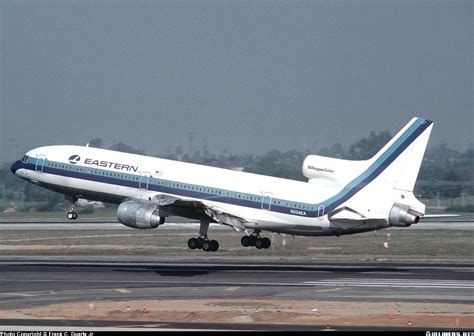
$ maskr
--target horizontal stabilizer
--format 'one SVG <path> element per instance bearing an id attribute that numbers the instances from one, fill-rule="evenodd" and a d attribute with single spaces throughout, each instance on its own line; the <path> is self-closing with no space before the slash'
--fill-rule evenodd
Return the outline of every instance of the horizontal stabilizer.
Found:
<path id="1" fill-rule="evenodd" d="M 434 218 L 444 218 L 457 217 L 461 216 L 458 214 L 426 214 L 420 218 L 421 220 L 425 219 Z"/>

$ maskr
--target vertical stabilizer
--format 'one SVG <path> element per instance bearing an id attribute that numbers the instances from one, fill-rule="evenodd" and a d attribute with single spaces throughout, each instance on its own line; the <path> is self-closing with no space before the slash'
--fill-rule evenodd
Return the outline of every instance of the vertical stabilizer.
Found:
<path id="1" fill-rule="evenodd" d="M 433 121 L 423 118 L 414 118 L 387 143 L 373 158 L 369 160 L 373 165 L 381 167 L 384 171 L 378 177 L 396 189 L 412 192 L 414 187 L 433 125 Z"/>

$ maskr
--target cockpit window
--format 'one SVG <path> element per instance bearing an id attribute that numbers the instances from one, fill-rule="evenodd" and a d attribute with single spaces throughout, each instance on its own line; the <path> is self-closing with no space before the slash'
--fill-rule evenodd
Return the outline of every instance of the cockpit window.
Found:
<path id="1" fill-rule="evenodd" d="M 29 155 L 25 155 L 22 160 L 22 162 L 27 163 L 29 157 L 27 156 Z"/>

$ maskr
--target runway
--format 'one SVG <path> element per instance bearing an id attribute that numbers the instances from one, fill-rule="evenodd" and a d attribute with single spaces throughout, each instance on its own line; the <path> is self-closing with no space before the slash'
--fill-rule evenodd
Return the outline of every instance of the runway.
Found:
<path id="1" fill-rule="evenodd" d="M 149 263 L 56 262 L 21 261 L 0 263 L 0 310 L 19 310 L 66 302 L 96 302 L 100 300 L 210 300 L 214 299 L 236 300 L 240 299 L 267 300 L 323 301 L 354 302 L 420 302 L 442 304 L 466 304 L 472 306 L 474 302 L 474 265 L 456 265 L 438 264 L 409 266 L 392 262 L 373 265 L 338 264 L 334 265 L 303 264 L 293 265 L 283 261 L 257 264 L 238 261 L 211 263 L 202 258 L 192 262 L 173 261 Z"/>
<path id="2" fill-rule="evenodd" d="M 300 265 L 296 266 L 285 264 L 250 265 L 222 264 L 193 264 L 176 262 L 172 264 L 118 264 L 84 263 L 4 262 L 0 264 L 0 307 L 19 307 L 25 303 L 54 302 L 64 299 L 71 300 L 91 300 L 99 295 L 103 298 L 204 298 L 237 297 L 272 297 L 294 299 L 331 299 L 384 300 L 396 298 L 411 301 L 418 300 L 442 302 L 474 302 L 474 268 L 465 266 L 436 265 L 417 267 L 382 264 L 375 266 L 335 265 Z M 128 288 L 123 292 L 117 291 L 117 288 Z M 229 292 L 230 287 L 237 288 Z"/>

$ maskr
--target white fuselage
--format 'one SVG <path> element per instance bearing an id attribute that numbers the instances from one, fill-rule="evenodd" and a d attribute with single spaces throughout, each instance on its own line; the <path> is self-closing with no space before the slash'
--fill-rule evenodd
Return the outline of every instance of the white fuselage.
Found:
<path id="1" fill-rule="evenodd" d="M 119 204 L 118 221 L 128 226 L 139 228 L 136 224 L 139 208 L 133 205 L 144 204 L 145 213 L 139 215 L 148 218 L 148 228 L 156 227 L 150 219 L 155 210 L 159 212 L 160 224 L 167 215 L 177 215 L 200 220 L 203 228 L 207 219 L 238 229 L 264 230 L 299 235 L 333 235 L 357 233 L 385 228 L 391 225 L 405 227 L 418 222 L 419 216 L 423 216 L 426 207 L 413 196 L 413 189 L 432 127 L 432 121 L 415 117 L 370 160 L 354 161 L 323 157 L 315 155 L 308 156 L 303 163 L 303 174 L 309 179 L 309 183 L 254 174 L 96 148 L 76 146 L 50 146 L 37 148 L 28 152 L 23 159 L 15 162 L 11 168 L 14 174 L 31 182 L 71 197 L 103 201 Z"/>
<path id="2" fill-rule="evenodd" d="M 206 238 L 209 221 L 230 226 L 237 230 L 252 228 L 257 235 L 261 230 L 309 236 L 349 234 L 375 230 L 393 226 L 406 227 L 418 222 L 426 207 L 413 196 L 413 190 L 432 127 L 432 121 L 422 118 L 414 118 L 376 154 L 370 160 L 354 161 L 311 155 L 306 158 L 303 164 L 303 173 L 310 183 L 253 174 L 218 168 L 96 148 L 76 146 L 54 146 L 40 147 L 27 152 L 23 159 L 13 163 L 11 170 L 15 175 L 46 188 L 62 193 L 74 199 L 82 198 L 119 204 L 118 219 L 122 224 L 136 228 L 155 228 L 163 223 L 166 216 L 175 215 L 201 220 L 200 235 Z M 202 249 L 217 251 L 217 242 L 212 241 Z M 189 248 L 196 248 L 196 239 L 188 241 Z M 78 215 L 71 211 L 72 219 Z"/>
<path id="3" fill-rule="evenodd" d="M 201 199 L 226 211 L 238 214 L 247 219 L 247 228 L 310 235 L 319 235 L 338 234 L 330 230 L 325 201 L 338 192 L 332 188 L 320 187 L 308 183 L 182 162 L 89 147 L 73 146 L 48 146 L 31 150 L 26 154 L 28 158 L 24 168 L 17 169 L 16 175 L 48 188 L 71 196 L 119 203 L 126 199 L 149 201 L 158 193 L 164 193 L 190 199 Z"/>

